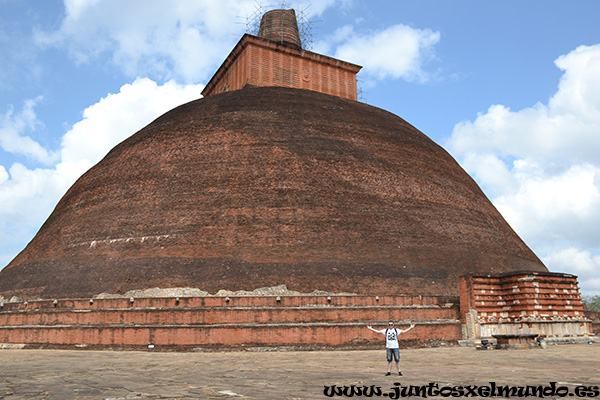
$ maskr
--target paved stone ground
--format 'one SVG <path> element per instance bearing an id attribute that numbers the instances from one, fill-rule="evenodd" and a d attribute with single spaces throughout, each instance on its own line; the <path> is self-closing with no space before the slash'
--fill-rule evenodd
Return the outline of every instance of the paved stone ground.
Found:
<path id="1" fill-rule="evenodd" d="M 17 350 L 0 350 L 0 399 L 253 399 L 325 399 L 324 386 L 374 385 L 381 387 L 383 392 L 389 392 L 395 381 L 407 385 L 426 385 L 431 381 L 441 385 L 482 385 L 492 381 L 505 385 L 546 385 L 552 381 L 565 385 L 600 386 L 600 345 L 596 344 L 556 345 L 541 349 L 479 351 L 472 348 L 457 347 L 401 350 L 404 377 L 384 376 L 386 370 L 385 351 L 259 352 L 202 352 L 172 353 L 119 351 Z"/>

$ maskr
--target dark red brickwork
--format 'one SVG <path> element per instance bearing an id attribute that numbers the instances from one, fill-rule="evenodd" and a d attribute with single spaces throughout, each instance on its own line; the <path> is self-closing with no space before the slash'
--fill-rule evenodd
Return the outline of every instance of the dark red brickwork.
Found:
<path id="1" fill-rule="evenodd" d="M 184 104 L 161 117 L 119 145 L 72 186 L 28 246 L 0 273 L 0 295 L 49 298 L 90 297 L 102 292 L 117 292 L 154 287 L 195 287 L 214 293 L 221 289 L 247 290 L 283 284 L 304 294 L 319 290 L 376 295 L 415 294 L 458 294 L 458 276 L 525 270 L 543 272 L 548 270 L 514 232 L 474 182 L 447 152 L 398 116 L 368 105 L 311 91 L 274 87 L 261 87 L 229 92 Z"/>

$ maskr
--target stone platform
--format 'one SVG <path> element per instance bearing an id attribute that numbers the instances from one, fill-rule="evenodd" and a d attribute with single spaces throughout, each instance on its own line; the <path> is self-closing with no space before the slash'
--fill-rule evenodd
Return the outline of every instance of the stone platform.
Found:
<path id="1" fill-rule="evenodd" d="M 384 350 L 275 352 L 198 352 L 179 353 L 41 350 L 0 350 L 0 399 L 92 400 L 107 399 L 182 399 L 258 399 L 262 400 L 327 399 L 323 394 L 324 386 L 376 385 L 387 391 L 397 382 L 407 385 L 427 385 L 430 381 L 443 385 L 487 385 L 491 381 L 504 385 L 547 385 L 551 382 L 572 387 L 576 385 L 600 386 L 600 344 L 582 345 L 552 345 L 545 349 L 540 348 L 520 351 L 483 351 L 462 347 L 409 349 L 401 351 L 402 379 L 396 376 L 385 377 L 386 363 Z M 369 331 L 365 328 L 362 332 L 366 336 Z M 379 345 L 384 346 L 382 337 Z"/>
<path id="2" fill-rule="evenodd" d="M 498 334 L 491 336 L 496 339 L 496 348 L 501 349 L 524 348 L 533 347 L 538 344 L 534 340 L 540 335 L 536 334 Z"/>

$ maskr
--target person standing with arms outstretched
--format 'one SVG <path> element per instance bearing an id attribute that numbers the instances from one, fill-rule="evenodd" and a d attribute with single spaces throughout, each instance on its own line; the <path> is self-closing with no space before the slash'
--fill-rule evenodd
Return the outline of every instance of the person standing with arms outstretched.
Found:
<path id="1" fill-rule="evenodd" d="M 400 371 L 399 356 L 399 346 L 398 337 L 399 335 L 407 332 L 413 328 L 415 324 L 411 324 L 409 328 L 405 330 L 395 328 L 393 321 L 389 321 L 387 329 L 377 330 L 368 325 L 367 328 L 377 333 L 385 334 L 386 338 L 386 347 L 388 366 L 388 370 L 386 376 L 391 375 L 392 361 L 392 355 L 396 363 L 396 367 L 398 371 L 399 376 L 402 376 L 402 372 Z"/>

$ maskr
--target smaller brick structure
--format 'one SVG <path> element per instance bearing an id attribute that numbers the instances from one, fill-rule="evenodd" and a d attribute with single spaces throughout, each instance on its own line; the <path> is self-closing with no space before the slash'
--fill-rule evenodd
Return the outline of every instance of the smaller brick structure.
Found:
<path id="1" fill-rule="evenodd" d="M 585 310 L 585 314 L 587 318 L 591 320 L 592 327 L 592 331 L 593 331 L 595 335 L 600 335 L 600 312 L 586 311 Z"/>
<path id="2" fill-rule="evenodd" d="M 201 94 L 205 97 L 224 92 L 242 89 L 247 85 L 258 86 L 278 86 L 311 90 L 357 101 L 356 75 L 361 68 L 360 66 L 308 51 L 302 49 L 294 10 L 272 10 L 263 16 L 258 37 L 246 33 L 240 40 L 208 83 Z"/>
<path id="3" fill-rule="evenodd" d="M 460 297 L 461 321 L 463 325 L 463 338 L 468 339 L 490 338 L 496 335 L 527 335 L 536 334 L 543 338 L 585 337 L 592 333 L 590 320 L 585 316 L 576 276 L 559 273 L 528 273 L 524 272 L 499 275 L 472 275 L 460 277 Z"/>

